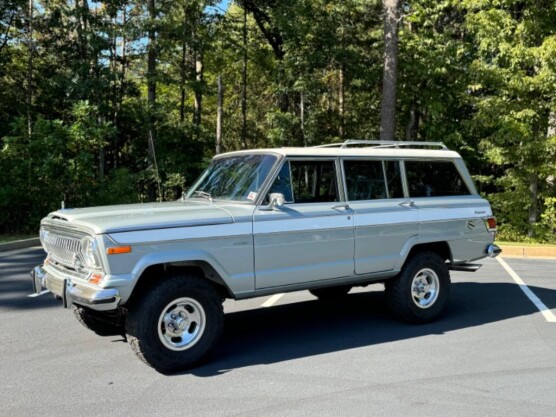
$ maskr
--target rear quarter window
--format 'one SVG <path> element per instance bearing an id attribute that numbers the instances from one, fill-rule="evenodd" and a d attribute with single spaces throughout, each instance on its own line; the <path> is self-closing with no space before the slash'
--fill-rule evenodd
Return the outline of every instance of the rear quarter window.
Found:
<path id="1" fill-rule="evenodd" d="M 467 186 L 463 180 L 458 170 L 452 161 L 405 161 L 405 167 L 408 186 L 410 197 L 431 197 L 467 195 L 471 194 Z"/>

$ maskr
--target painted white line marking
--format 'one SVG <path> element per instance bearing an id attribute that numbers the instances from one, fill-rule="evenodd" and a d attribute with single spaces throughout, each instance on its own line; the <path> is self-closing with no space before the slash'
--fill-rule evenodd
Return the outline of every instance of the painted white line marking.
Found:
<path id="1" fill-rule="evenodd" d="M 270 307 L 274 305 L 279 299 L 285 295 L 284 293 L 279 293 L 281 294 L 276 294 L 271 297 L 260 306 L 262 307 Z"/>
<path id="2" fill-rule="evenodd" d="M 28 297 L 32 298 L 37 297 L 50 292 L 50 290 L 44 290 L 39 293 L 37 293 L 29 294 Z"/>
<path id="3" fill-rule="evenodd" d="M 548 322 L 556 323 L 556 317 L 548 307 L 534 294 L 519 276 L 502 258 L 498 257 L 497 256 L 497 260 L 513 279 L 517 283 L 520 288 L 530 300 L 537 308 Z"/>

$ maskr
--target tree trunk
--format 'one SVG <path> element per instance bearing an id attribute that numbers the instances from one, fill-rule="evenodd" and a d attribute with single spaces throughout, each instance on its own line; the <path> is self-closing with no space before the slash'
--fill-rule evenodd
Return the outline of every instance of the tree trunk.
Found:
<path id="1" fill-rule="evenodd" d="M 307 148 L 307 139 L 305 129 L 305 110 L 304 95 L 304 91 L 300 91 L 300 114 L 301 130 L 303 142 L 303 146 Z"/>
<path id="2" fill-rule="evenodd" d="M 118 24 L 117 17 L 118 12 L 116 10 L 114 14 L 110 16 L 111 31 L 110 48 L 109 50 L 110 54 L 110 72 L 114 78 L 109 79 L 111 94 L 111 101 L 112 123 L 116 126 L 117 111 L 118 99 L 118 83 L 117 79 L 118 67 L 118 53 L 117 42 L 118 38 L 116 29 Z"/>
<path id="3" fill-rule="evenodd" d="M 28 54 L 27 71 L 26 82 L 27 86 L 26 93 L 26 105 L 27 127 L 27 131 L 29 138 L 31 138 L 32 132 L 32 110 L 33 90 L 32 86 L 33 80 L 33 69 L 34 47 L 33 31 L 34 7 L 34 0 L 28 0 L 28 26 L 27 30 L 28 38 Z"/>
<path id="4" fill-rule="evenodd" d="M 180 122 L 182 125 L 185 121 L 185 109 L 186 91 L 185 87 L 186 83 L 187 71 L 187 48 L 185 39 L 182 39 L 182 52 L 180 66 Z"/>
<path id="5" fill-rule="evenodd" d="M 217 79 L 218 90 L 217 101 L 217 112 L 216 135 L 216 145 L 215 150 L 216 154 L 221 154 L 222 134 L 222 129 L 223 107 L 223 97 L 224 91 L 223 93 L 222 77 L 219 75 Z"/>
<path id="6" fill-rule="evenodd" d="M 155 146 L 156 138 L 156 121 L 155 117 L 156 97 L 156 80 L 157 40 L 157 36 L 155 24 L 157 19 L 156 0 L 148 0 L 147 4 L 149 16 L 148 42 L 147 53 L 147 96 L 148 118 L 148 136 L 149 152 L 152 159 L 157 190 L 158 200 L 162 201 L 161 187 L 156 158 Z"/>
<path id="7" fill-rule="evenodd" d="M 552 110 L 549 114 L 548 121 L 547 138 L 549 138 L 553 136 L 556 136 L 556 111 Z"/>
<path id="8" fill-rule="evenodd" d="M 115 118 L 115 126 L 119 133 L 120 126 L 120 117 L 123 105 L 123 101 L 125 94 L 125 81 L 127 73 L 127 67 L 128 63 L 127 56 L 127 45 L 126 28 L 128 19 L 127 12 L 127 7 L 125 3 L 122 8 L 122 27 L 125 29 L 122 31 L 121 50 L 121 68 L 119 78 L 120 78 L 119 83 L 118 100 Z M 120 150 L 119 148 L 118 137 L 116 137 L 114 145 L 114 154 L 113 158 L 114 164 L 113 168 L 116 169 L 119 163 Z"/>
<path id="9" fill-rule="evenodd" d="M 339 116 L 340 118 L 339 135 L 342 140 L 344 137 L 344 122 L 345 102 L 345 98 L 344 75 L 344 70 L 343 65 L 339 73 Z"/>
<path id="10" fill-rule="evenodd" d="M 75 9 L 77 17 L 77 24 L 76 28 L 77 32 L 78 45 L 80 64 L 78 73 L 80 77 L 81 84 L 79 94 L 80 98 L 84 99 L 88 98 L 88 94 L 84 91 L 83 86 L 89 78 L 91 68 L 91 64 L 87 49 L 88 35 L 87 37 L 89 13 L 88 0 L 81 0 L 82 4 L 77 0 L 75 2 Z"/>
<path id="11" fill-rule="evenodd" d="M 244 6 L 243 13 L 243 26 L 242 31 L 243 43 L 243 53 L 242 76 L 242 94 L 241 105 L 242 119 L 241 142 L 241 148 L 246 150 L 247 146 L 247 61 L 248 57 L 247 52 L 247 10 Z"/>
<path id="12" fill-rule="evenodd" d="M 246 11 L 251 13 L 262 34 L 267 41 L 273 51 L 274 55 L 280 66 L 284 59 L 285 55 L 283 47 L 284 42 L 281 33 L 274 23 L 272 22 L 271 17 L 263 7 L 264 2 L 258 2 L 255 0 L 241 0 L 239 3 Z M 285 113 L 289 111 L 289 97 L 285 87 L 286 85 L 286 76 L 284 69 L 280 67 L 278 80 L 282 88 L 278 98 L 278 106 L 281 112 Z"/>
<path id="13" fill-rule="evenodd" d="M 180 124 L 183 125 L 186 118 L 186 86 L 189 72 L 188 71 L 188 34 L 190 29 L 188 19 L 189 15 L 188 8 L 188 0 L 184 0 L 181 5 L 183 13 L 183 29 L 181 35 L 181 47 L 180 74 Z M 185 138 L 185 130 L 184 132 L 184 140 Z"/>
<path id="14" fill-rule="evenodd" d="M 286 72 L 283 67 L 281 63 L 279 63 L 280 68 L 278 74 L 278 84 L 281 90 L 278 97 L 278 107 L 281 113 L 285 113 L 289 112 L 290 100 L 287 89 L 287 83 L 286 81 L 287 77 Z M 283 59 L 281 57 L 280 61 Z"/>
<path id="15" fill-rule="evenodd" d="M 157 17 L 155 0 L 148 0 L 148 7 L 150 22 L 148 33 L 147 63 L 147 93 L 148 95 L 147 99 L 149 108 L 149 112 L 153 112 L 156 101 L 156 65 L 157 53 L 155 21 Z M 152 120 L 152 113 L 151 118 Z"/>
<path id="16" fill-rule="evenodd" d="M 406 129 L 406 141 L 416 141 L 418 136 L 419 120 L 420 116 L 416 98 L 413 98 L 411 104 L 409 112 L 409 118 L 408 123 Z"/>
<path id="17" fill-rule="evenodd" d="M 198 128 L 201 124 L 202 116 L 202 99 L 203 97 L 202 88 L 204 73 L 204 69 L 202 53 L 196 50 L 195 55 L 195 69 L 196 87 L 194 93 L 194 123 Z"/>
<path id="18" fill-rule="evenodd" d="M 384 14 L 384 67 L 382 93 L 380 135 L 380 140 L 394 140 L 396 127 L 396 94 L 398 47 L 399 0 L 383 0 Z"/>
<path id="19" fill-rule="evenodd" d="M 529 224 L 528 237 L 534 237 L 535 235 L 534 225 L 537 223 L 538 219 L 539 212 L 538 207 L 538 178 L 535 172 L 530 175 L 529 184 L 530 203 L 529 214 Z"/>

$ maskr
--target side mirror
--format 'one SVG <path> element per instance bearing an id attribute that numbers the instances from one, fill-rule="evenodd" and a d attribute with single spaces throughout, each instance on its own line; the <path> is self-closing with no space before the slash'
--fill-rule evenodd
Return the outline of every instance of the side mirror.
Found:
<path id="1" fill-rule="evenodd" d="M 281 193 L 271 193 L 269 197 L 270 201 L 270 202 L 267 206 L 263 206 L 259 209 L 265 211 L 269 211 L 282 207 L 285 203 L 285 196 Z"/>

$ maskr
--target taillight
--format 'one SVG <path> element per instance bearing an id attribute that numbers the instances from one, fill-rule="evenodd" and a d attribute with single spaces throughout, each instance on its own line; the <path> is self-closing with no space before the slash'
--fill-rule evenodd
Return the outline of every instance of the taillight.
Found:
<path id="1" fill-rule="evenodd" d="M 497 225 L 496 218 L 494 217 L 488 217 L 490 218 L 486 218 L 485 221 L 487 228 L 490 232 L 495 232 L 497 229 Z"/>

